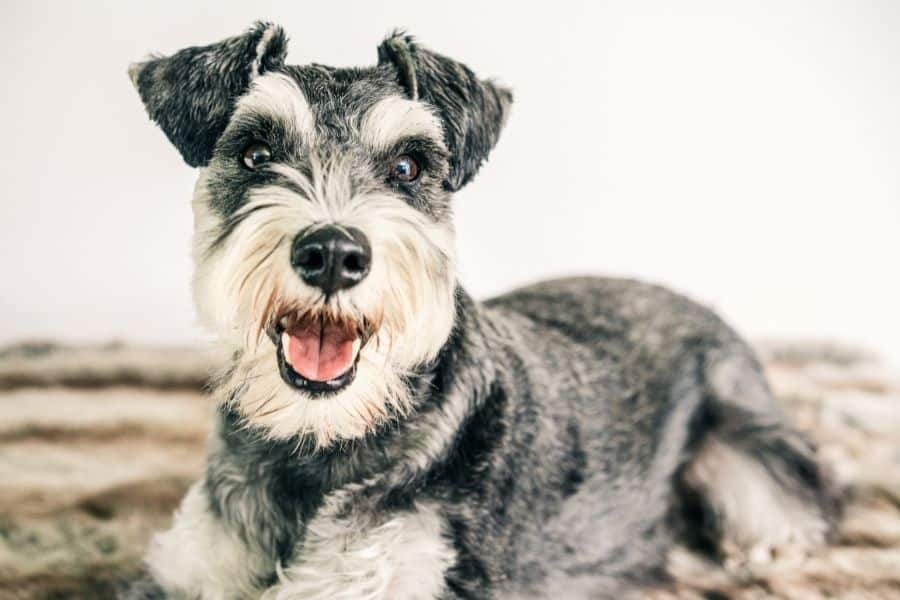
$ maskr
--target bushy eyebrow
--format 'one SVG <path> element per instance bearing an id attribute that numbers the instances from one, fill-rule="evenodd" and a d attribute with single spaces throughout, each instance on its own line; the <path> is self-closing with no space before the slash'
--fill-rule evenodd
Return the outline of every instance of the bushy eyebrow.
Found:
<path id="1" fill-rule="evenodd" d="M 315 126 L 315 116 L 304 94 L 295 81 L 284 73 L 269 73 L 254 80 L 248 93 L 238 100 L 230 127 L 253 122 L 251 119 L 268 120 L 278 123 L 284 130 L 285 134 L 307 143 L 313 139 Z"/>
<path id="2" fill-rule="evenodd" d="M 376 151 L 386 151 L 402 141 L 415 138 L 427 140 L 441 148 L 445 148 L 441 121 L 431 108 L 421 102 L 397 96 L 389 96 L 378 101 L 364 113 L 359 121 L 358 128 L 361 142 Z"/>

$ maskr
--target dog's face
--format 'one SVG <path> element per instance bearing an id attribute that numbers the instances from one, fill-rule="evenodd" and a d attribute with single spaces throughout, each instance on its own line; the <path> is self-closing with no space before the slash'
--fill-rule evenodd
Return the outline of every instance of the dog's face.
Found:
<path id="1" fill-rule="evenodd" d="M 249 424 L 261 426 L 273 437 L 307 436 L 320 445 L 356 437 L 411 408 L 405 376 L 435 358 L 449 336 L 455 317 L 455 254 L 450 202 L 452 192 L 469 182 L 496 142 L 511 100 L 508 92 L 476 78 L 465 66 L 421 48 L 406 36 L 392 36 L 378 48 L 379 65 L 360 69 L 284 65 L 286 39 L 278 26 L 259 24 L 244 35 L 134 65 L 130 74 L 149 112 L 190 165 L 203 168 L 195 190 L 195 300 L 201 319 L 231 345 L 237 358 L 222 388 Z"/>

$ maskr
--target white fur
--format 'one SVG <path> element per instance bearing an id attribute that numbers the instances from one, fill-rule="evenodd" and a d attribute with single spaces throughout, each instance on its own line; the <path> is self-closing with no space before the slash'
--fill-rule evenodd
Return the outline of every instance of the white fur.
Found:
<path id="1" fill-rule="evenodd" d="M 441 121 L 431 108 L 421 102 L 398 96 L 390 96 L 375 103 L 362 118 L 359 125 L 359 132 L 362 143 L 375 150 L 383 150 L 388 149 L 401 140 L 413 137 L 425 137 L 443 145 L 443 131 Z"/>
<path id="2" fill-rule="evenodd" d="M 149 571 L 160 585 L 173 596 L 213 600 L 238 597 L 258 597 L 261 591 L 257 586 L 258 578 L 271 571 L 272 563 L 258 553 L 249 552 L 245 544 L 222 525 L 210 512 L 208 500 L 201 481 L 191 487 L 175 516 L 173 526 L 167 531 L 156 535 L 151 542 L 145 561 Z"/>
<path id="3" fill-rule="evenodd" d="M 419 503 L 409 512 L 395 513 L 377 521 L 371 514 L 350 513 L 346 516 L 337 516 L 345 505 L 339 495 L 337 501 L 333 498 L 309 524 L 298 562 L 279 572 L 279 583 L 262 595 L 265 600 L 431 600 L 438 597 L 444 587 L 444 573 L 454 562 L 455 554 L 444 530 L 444 521 L 433 504 Z"/>
<path id="4" fill-rule="evenodd" d="M 411 511 L 376 516 L 370 512 L 344 511 L 351 494 L 344 491 L 335 492 L 307 526 L 304 540 L 298 550 L 298 561 L 283 569 L 257 551 L 253 552 L 210 513 L 202 483 L 196 483 L 189 491 L 176 515 L 172 528 L 155 536 L 145 559 L 149 572 L 170 596 L 212 600 L 227 598 L 261 598 L 271 600 L 432 600 L 444 589 L 444 573 L 455 561 L 455 555 L 445 529 L 445 521 L 433 503 L 417 503 Z M 278 574 L 278 583 L 266 591 L 258 586 L 274 569 Z"/>
<path id="5" fill-rule="evenodd" d="M 247 114 L 261 114 L 276 118 L 286 126 L 287 133 L 298 143 L 307 144 L 314 138 L 315 116 L 302 91 L 293 79 L 282 73 L 273 72 L 264 74 L 252 80 L 249 91 L 238 100 L 232 122 Z"/>
<path id="6" fill-rule="evenodd" d="M 262 65 L 262 60 L 272 39 L 279 29 L 276 25 L 271 25 L 266 28 L 257 45 L 256 50 L 256 56 L 251 66 L 251 76 L 254 78 L 258 76 Z"/>

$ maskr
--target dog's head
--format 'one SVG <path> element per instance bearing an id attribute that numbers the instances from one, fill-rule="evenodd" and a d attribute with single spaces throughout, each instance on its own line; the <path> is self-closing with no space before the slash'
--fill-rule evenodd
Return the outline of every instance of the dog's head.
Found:
<path id="1" fill-rule="evenodd" d="M 279 26 L 260 23 L 243 35 L 136 64 L 129 71 L 149 113 L 190 166 L 203 168 L 195 190 L 195 302 L 202 321 L 231 345 L 237 357 L 224 388 L 248 423 L 264 427 L 273 437 L 309 436 L 321 445 L 359 436 L 411 408 L 405 377 L 436 357 L 450 334 L 455 317 L 455 256 L 450 197 L 473 177 L 496 142 L 512 99 L 508 91 L 478 78 L 464 65 L 422 48 L 406 35 L 392 35 L 379 46 L 377 66 L 341 70 L 320 65 L 285 66 L 286 38 Z"/>

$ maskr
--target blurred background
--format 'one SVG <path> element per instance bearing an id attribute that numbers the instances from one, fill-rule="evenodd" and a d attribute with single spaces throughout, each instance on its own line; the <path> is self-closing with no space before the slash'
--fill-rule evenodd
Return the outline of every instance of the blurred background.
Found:
<path id="1" fill-rule="evenodd" d="M 869 348 L 900 365 L 900 234 L 900 2 L 877 2 L 680 2 L 488 3 L 454 2 L 243 2 L 3 2 L 0 30 L 4 79 L 0 128 L 7 136 L 2 160 L 0 343 L 37 338 L 81 343 L 114 339 L 155 344 L 199 341 L 189 290 L 190 197 L 195 176 L 148 118 L 126 75 L 127 64 L 152 52 L 166 53 L 239 33 L 258 18 L 280 22 L 291 36 L 289 63 L 373 64 L 377 42 L 395 27 L 405 28 L 432 48 L 466 62 L 481 75 L 496 77 L 516 90 L 515 111 L 490 162 L 456 202 L 462 280 L 476 296 L 484 297 L 539 278 L 574 273 L 627 275 L 666 283 L 718 309 L 744 333 L 754 338 L 835 339 Z"/>

